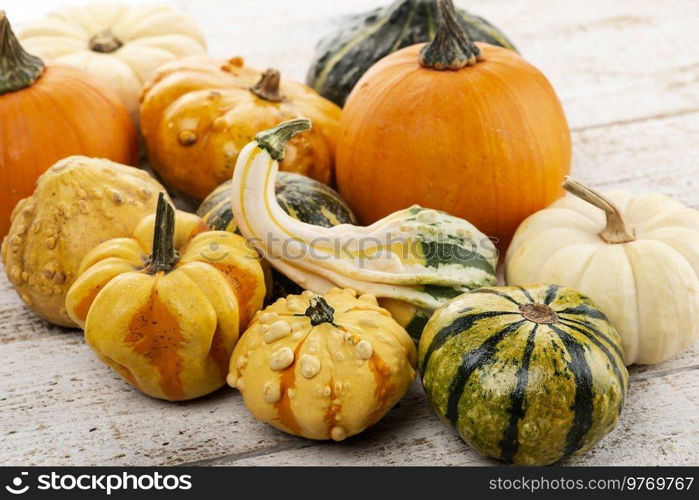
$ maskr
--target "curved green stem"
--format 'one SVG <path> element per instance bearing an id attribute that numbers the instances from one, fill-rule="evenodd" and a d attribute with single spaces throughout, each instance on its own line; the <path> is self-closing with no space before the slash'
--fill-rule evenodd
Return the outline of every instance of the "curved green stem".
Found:
<path id="1" fill-rule="evenodd" d="M 284 159 L 284 150 L 286 145 L 292 137 L 298 133 L 311 130 L 311 121 L 305 118 L 300 118 L 284 122 L 273 128 L 261 132 L 256 135 L 255 139 L 259 146 L 267 151 L 274 160 L 281 161 Z"/>
<path id="2" fill-rule="evenodd" d="M 9 22 L 4 11 L 0 10 L 0 95 L 10 92 L 16 91 L 30 86 L 43 74 L 45 67 L 41 59 L 26 52 L 20 44 L 12 30 Z"/>

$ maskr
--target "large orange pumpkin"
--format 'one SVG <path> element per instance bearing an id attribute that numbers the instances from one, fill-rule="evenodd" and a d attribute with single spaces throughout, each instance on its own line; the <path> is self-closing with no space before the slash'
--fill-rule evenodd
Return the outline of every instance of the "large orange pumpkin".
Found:
<path id="1" fill-rule="evenodd" d="M 414 204 L 442 210 L 468 220 L 486 234 L 499 240 L 499 248 L 504 248 L 521 221 L 534 212 L 548 205 L 562 194 L 561 182 L 570 169 L 571 155 L 570 132 L 558 98 L 547 79 L 535 68 L 511 50 L 484 44 L 473 44 L 456 22 L 451 0 L 440 0 L 441 21 L 433 42 L 408 47 L 379 60 L 361 79 L 351 93 L 343 111 L 336 169 L 338 190 L 364 224 L 369 224 L 389 214 Z"/>
<path id="2" fill-rule="evenodd" d="M 0 118 L 0 176 L 3 180 L 3 188 L 0 192 L 0 239 L 9 230 L 11 210 L 19 200 L 31 195 L 37 178 L 55 162 L 71 155 L 81 155 L 106 158 L 121 163 L 135 165 L 139 161 L 135 129 L 124 106 L 114 92 L 102 87 L 95 79 L 81 71 L 65 65 L 44 64 L 42 60 L 25 52 L 17 40 L 3 11 L 0 11 Z"/>

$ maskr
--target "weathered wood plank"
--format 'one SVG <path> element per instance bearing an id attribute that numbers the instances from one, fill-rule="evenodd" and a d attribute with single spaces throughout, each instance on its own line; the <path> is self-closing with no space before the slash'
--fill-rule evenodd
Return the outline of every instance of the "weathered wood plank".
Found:
<path id="1" fill-rule="evenodd" d="M 676 116 L 577 131 L 573 134 L 574 146 L 573 174 L 592 185 L 604 189 L 620 188 L 636 192 L 656 191 L 661 192 L 695 208 L 699 208 L 697 193 L 699 189 L 699 111 Z"/>
<path id="2" fill-rule="evenodd" d="M 618 427 L 588 454 L 568 460 L 566 465 L 699 465 L 699 450 L 696 446 L 696 429 L 699 424 L 699 369 L 689 376 L 679 373 L 632 382 L 629 389 L 627 403 Z M 380 424 L 360 435 L 341 443 L 323 443 L 314 447 L 290 449 L 252 457 L 232 457 L 228 460 L 220 460 L 215 464 L 224 465 L 471 465 L 498 464 L 493 460 L 485 459 L 463 442 L 445 425 L 429 412 L 424 404 L 406 397 L 399 408 L 394 409 Z M 678 407 L 682 409 L 681 426 L 667 417 L 678 412 Z"/>

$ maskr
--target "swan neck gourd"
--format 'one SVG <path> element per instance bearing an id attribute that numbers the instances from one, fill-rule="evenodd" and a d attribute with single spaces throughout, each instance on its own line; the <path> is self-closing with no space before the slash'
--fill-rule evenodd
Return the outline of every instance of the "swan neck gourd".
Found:
<path id="1" fill-rule="evenodd" d="M 275 177 L 287 143 L 296 134 L 309 130 L 311 126 L 310 120 L 302 118 L 283 123 L 272 129 L 260 133 L 241 152 L 233 174 L 231 200 L 233 212 L 241 232 L 275 268 L 306 289 L 321 294 L 333 287 L 352 288 L 362 293 L 401 300 L 432 310 L 442 305 L 446 300 L 467 290 L 495 283 L 497 252 L 492 242 L 469 222 L 438 211 L 414 206 L 394 213 L 366 227 L 343 224 L 328 228 L 311 225 L 292 218 L 279 205 L 275 196 Z"/>

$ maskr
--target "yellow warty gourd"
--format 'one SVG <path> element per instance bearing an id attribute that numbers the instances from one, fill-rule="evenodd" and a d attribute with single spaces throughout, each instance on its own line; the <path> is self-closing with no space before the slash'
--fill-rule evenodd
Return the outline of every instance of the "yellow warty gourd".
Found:
<path id="1" fill-rule="evenodd" d="M 280 299 L 258 314 L 235 348 L 231 359 L 228 383 L 239 389 L 248 408 L 256 418 L 286 432 L 307 438 L 342 440 L 363 430 L 376 422 L 398 402 L 410 385 L 415 375 L 416 349 L 406 331 L 395 322 L 387 311 L 379 307 L 375 297 L 367 294 L 356 297 L 354 290 L 333 288 L 324 297 L 311 292 Z"/>
<path id="2" fill-rule="evenodd" d="M 9 279 L 22 300 L 39 315 L 50 322 L 61 326 L 76 327 L 64 308 L 66 294 L 77 277 L 82 258 L 97 245 L 113 238 L 129 236 L 142 218 L 155 211 L 158 192 L 164 192 L 164 188 L 145 171 L 103 159 L 80 156 L 72 156 L 57 162 L 38 178 L 33 195 L 19 201 L 13 211 L 10 230 L 2 244 L 2 262 Z"/>

